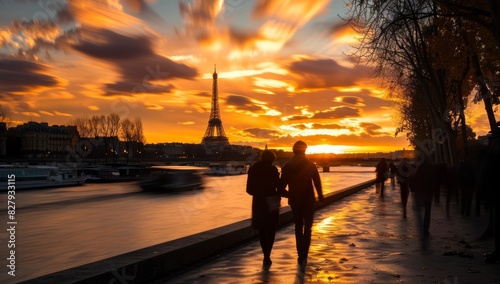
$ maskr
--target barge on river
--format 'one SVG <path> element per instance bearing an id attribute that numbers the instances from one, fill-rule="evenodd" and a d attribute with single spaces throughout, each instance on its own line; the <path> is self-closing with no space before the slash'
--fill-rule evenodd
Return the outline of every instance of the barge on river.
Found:
<path id="1" fill-rule="evenodd" d="M 6 191 L 9 185 L 14 185 L 15 189 L 22 189 L 45 188 L 59 187 L 81 185 L 86 181 L 86 177 L 78 174 L 76 170 L 71 168 L 61 168 L 53 166 L 33 165 L 26 166 L 16 165 L 0 165 L 0 191 Z"/>

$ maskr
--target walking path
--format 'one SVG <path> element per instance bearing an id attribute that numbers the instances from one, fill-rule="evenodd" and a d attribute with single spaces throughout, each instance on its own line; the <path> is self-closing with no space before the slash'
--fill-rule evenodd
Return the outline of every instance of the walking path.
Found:
<path id="1" fill-rule="evenodd" d="M 500 283 L 500 263 L 489 264 L 483 263 L 483 253 L 492 249 L 493 241 L 491 237 L 484 240 L 479 239 L 486 227 L 488 221 L 487 214 L 483 211 L 481 217 L 474 216 L 464 217 L 460 215 L 459 206 L 456 202 L 452 203 L 448 217 L 445 211 L 444 198 L 441 204 L 433 204 L 431 216 L 430 236 L 421 236 L 418 214 L 414 208 L 412 192 L 409 197 L 407 219 L 403 218 L 399 188 L 391 189 L 387 182 L 384 197 L 375 194 L 375 185 L 316 211 L 312 238 L 307 267 L 303 273 L 299 268 L 295 248 L 294 227 L 292 223 L 279 229 L 271 257 L 273 264 L 268 268 L 262 267 L 262 254 L 258 238 L 236 249 L 208 260 L 199 266 L 191 268 L 175 276 L 154 281 L 155 284 L 172 283 L 377 283 L 444 283 L 448 284 L 469 283 Z"/>

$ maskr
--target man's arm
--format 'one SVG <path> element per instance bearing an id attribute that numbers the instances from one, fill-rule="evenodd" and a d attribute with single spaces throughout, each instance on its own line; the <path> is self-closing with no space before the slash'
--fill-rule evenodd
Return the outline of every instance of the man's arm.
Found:
<path id="1" fill-rule="evenodd" d="M 312 166 L 314 166 L 313 179 L 313 183 L 316 189 L 318 196 L 319 200 L 323 199 L 322 185 L 319 173 L 315 165 Z"/>
<path id="2" fill-rule="evenodd" d="M 282 170 L 281 179 L 280 177 L 277 183 L 277 190 L 280 196 L 288 198 L 289 197 L 289 193 L 286 189 L 286 186 L 287 188 L 289 178 L 288 177 L 287 171 L 283 168 Z"/>

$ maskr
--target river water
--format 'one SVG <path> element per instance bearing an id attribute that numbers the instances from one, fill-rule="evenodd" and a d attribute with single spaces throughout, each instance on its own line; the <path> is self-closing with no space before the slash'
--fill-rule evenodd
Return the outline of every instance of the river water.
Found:
<path id="1" fill-rule="evenodd" d="M 245 192 L 246 175 L 235 176 L 204 176 L 204 189 L 171 194 L 154 194 L 142 192 L 135 182 L 99 184 L 86 184 L 82 186 L 37 190 L 16 191 L 16 226 L 15 237 L 16 277 L 8 275 L 7 260 L 9 256 L 7 222 L 7 193 L 1 193 L 0 220 L 3 228 L 0 232 L 0 259 L 4 259 L 0 268 L 0 283 L 14 283 L 99 260 L 197 233 L 250 218 L 251 197 Z M 339 166 L 330 168 L 330 172 L 321 172 L 324 195 L 374 178 L 374 167 Z M 286 199 L 282 199 L 282 206 L 286 206 Z"/>

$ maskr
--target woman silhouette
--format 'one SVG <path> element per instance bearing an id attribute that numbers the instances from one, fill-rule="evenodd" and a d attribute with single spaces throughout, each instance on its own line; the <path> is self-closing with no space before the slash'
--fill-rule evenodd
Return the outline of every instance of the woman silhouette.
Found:
<path id="1" fill-rule="evenodd" d="M 279 172 L 276 166 L 272 165 L 275 159 L 275 154 L 269 150 L 263 150 L 260 161 L 249 167 L 246 188 L 247 193 L 253 196 L 252 201 L 252 226 L 259 231 L 259 237 L 261 246 L 264 256 L 263 265 L 271 265 L 272 262 L 270 257 L 275 238 L 275 231 L 279 224 L 279 218 L 280 196 L 277 190 L 277 184 L 279 180 Z"/>

